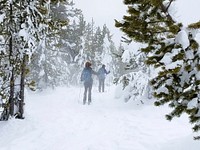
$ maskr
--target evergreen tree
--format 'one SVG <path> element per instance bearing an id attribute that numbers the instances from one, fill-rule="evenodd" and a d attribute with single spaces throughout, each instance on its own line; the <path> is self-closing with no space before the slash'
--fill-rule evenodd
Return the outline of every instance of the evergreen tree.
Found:
<path id="1" fill-rule="evenodd" d="M 125 75 L 125 68 L 124 70 L 125 66 L 125 63 L 122 62 L 122 54 L 123 54 L 125 50 L 121 42 L 119 46 L 116 50 L 113 50 L 112 53 L 113 57 L 114 55 L 114 63 L 116 66 L 114 70 L 115 70 L 114 72 L 114 76 L 115 78 L 114 83 L 118 83 L 116 82 L 120 79 L 118 78 L 123 75 L 124 73 Z"/>
<path id="2" fill-rule="evenodd" d="M 171 113 L 166 116 L 169 121 L 174 117 L 178 117 L 185 113 L 189 114 L 190 122 L 194 124 L 193 131 L 199 131 L 200 127 L 199 123 L 200 117 L 199 104 L 200 80 L 198 76 L 199 72 L 199 58 L 200 60 L 199 51 L 199 44 L 195 39 L 195 32 L 191 32 L 191 28 L 194 29 L 199 29 L 199 23 L 194 24 L 189 26 L 189 28 L 182 28 L 182 24 L 174 21 L 168 10 L 173 4 L 174 0 L 146 0 L 142 1 L 134 0 L 124 0 L 124 2 L 128 7 L 128 15 L 124 16 L 122 22 L 116 21 L 116 27 L 120 28 L 124 33 L 133 40 L 139 42 L 147 44 L 146 47 L 141 49 L 141 51 L 148 54 L 147 56 L 146 63 L 153 66 L 158 74 L 151 81 L 154 91 L 154 96 L 158 99 L 155 105 L 159 106 L 164 104 L 168 104 L 173 109 Z"/>
<path id="3" fill-rule="evenodd" d="M 118 53 L 114 52 L 116 59 L 115 59 L 118 66 L 116 67 L 116 71 L 114 83 L 117 84 L 118 88 L 122 90 L 125 94 L 119 96 L 126 102 L 130 101 L 130 100 L 137 104 L 141 104 L 145 103 L 145 101 L 150 95 L 149 90 L 148 92 L 149 87 L 148 82 L 149 78 L 147 67 L 144 63 L 144 59 L 145 57 L 142 53 L 138 53 L 137 48 L 136 50 L 134 47 L 139 47 L 136 45 L 134 45 L 133 48 L 135 49 L 125 49 L 122 45 L 120 45 L 118 51 Z"/>
<path id="4" fill-rule="evenodd" d="M 24 112 L 23 108 L 25 99 L 24 94 L 25 85 L 30 85 L 26 79 L 27 74 L 28 70 L 27 66 L 31 59 L 32 55 L 37 49 L 38 44 L 45 30 L 49 24 L 50 20 L 47 20 L 48 16 L 49 1 L 27 0 L 22 1 L 16 0 L 11 1 L 1 1 L 0 3 L 1 11 L 1 15 L 3 15 L 3 20 L 0 22 L 1 26 L 1 30 L 0 35 L 3 39 L 1 53 L 1 64 L 2 74 L 1 78 L 2 84 L 0 89 L 1 93 L 1 100 L 3 101 L 4 111 L 1 115 L 1 120 L 7 120 L 9 116 L 14 116 L 14 115 L 18 118 L 24 118 L 23 114 Z M 14 107 L 15 104 L 18 107 Z"/>
<path id="5" fill-rule="evenodd" d="M 95 29 L 94 25 L 94 21 L 92 19 L 92 22 L 87 24 L 85 29 L 85 33 L 83 39 L 84 37 L 83 49 L 83 53 L 82 57 L 85 61 L 89 60 L 93 63 L 92 64 L 96 63 L 94 61 L 95 53 L 94 44 L 93 46 L 94 40 L 94 29 L 95 31 L 94 27 Z"/>
<path id="6" fill-rule="evenodd" d="M 45 31 L 47 32 L 43 40 L 40 44 L 39 51 L 34 55 L 33 59 L 33 63 L 31 64 L 31 68 L 35 68 L 31 72 L 31 78 L 37 82 L 37 88 L 44 89 L 42 88 L 53 87 L 63 84 L 69 84 L 70 80 L 70 70 L 69 68 L 71 63 L 73 63 L 77 52 L 76 45 L 76 41 L 77 43 L 79 37 L 75 36 L 77 25 L 76 21 L 81 14 L 80 10 L 74 8 L 74 4 L 72 1 L 68 1 L 64 0 L 66 1 L 62 1 L 58 4 L 54 2 L 51 3 L 51 9 L 50 16 L 52 20 L 52 29 Z"/>

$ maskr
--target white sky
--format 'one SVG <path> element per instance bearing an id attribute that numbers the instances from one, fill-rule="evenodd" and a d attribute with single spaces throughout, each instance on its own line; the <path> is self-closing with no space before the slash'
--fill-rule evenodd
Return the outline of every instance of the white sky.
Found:
<path id="1" fill-rule="evenodd" d="M 114 19 L 121 21 L 124 14 L 125 15 L 126 14 L 127 6 L 123 4 L 123 0 L 73 0 L 78 8 L 80 8 L 83 12 L 86 21 L 91 22 L 92 17 L 97 27 L 98 26 L 103 26 L 103 24 L 106 24 L 114 35 L 113 36 L 113 40 L 118 44 L 120 41 L 120 39 L 123 34 L 118 28 L 115 28 L 114 24 Z M 200 20 L 200 9 L 199 11 L 200 4 L 200 0 L 176 0 L 177 6 L 176 4 L 175 16 L 178 18 L 176 19 L 181 21 L 186 25 L 189 23 L 195 22 L 199 20 Z"/>
<path id="2" fill-rule="evenodd" d="M 183 21 L 181 22 L 185 25 L 196 22 L 200 20 L 200 0 L 177 0 L 176 9 L 177 13 L 176 15 L 178 20 Z"/>

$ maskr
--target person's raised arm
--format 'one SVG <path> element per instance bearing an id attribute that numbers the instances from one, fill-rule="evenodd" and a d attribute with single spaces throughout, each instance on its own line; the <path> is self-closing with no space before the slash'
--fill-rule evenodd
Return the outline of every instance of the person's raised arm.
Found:
<path id="1" fill-rule="evenodd" d="M 108 74 L 111 72 L 109 70 L 108 72 L 105 68 L 105 73 Z"/>

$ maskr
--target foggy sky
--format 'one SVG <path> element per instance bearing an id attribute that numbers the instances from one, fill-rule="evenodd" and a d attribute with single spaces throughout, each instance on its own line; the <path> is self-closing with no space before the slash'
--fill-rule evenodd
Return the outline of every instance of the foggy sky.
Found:
<path id="1" fill-rule="evenodd" d="M 126 7 L 123 3 L 123 0 L 72 0 L 75 2 L 75 6 L 80 9 L 82 10 L 84 16 L 86 21 L 91 23 L 92 19 L 92 17 L 94 21 L 96 26 L 100 26 L 101 28 L 105 23 L 113 35 L 113 39 L 117 44 L 118 45 L 123 34 L 124 33 L 120 32 L 118 28 L 115 28 L 115 24 L 114 19 L 121 21 L 124 14 L 126 14 Z"/>

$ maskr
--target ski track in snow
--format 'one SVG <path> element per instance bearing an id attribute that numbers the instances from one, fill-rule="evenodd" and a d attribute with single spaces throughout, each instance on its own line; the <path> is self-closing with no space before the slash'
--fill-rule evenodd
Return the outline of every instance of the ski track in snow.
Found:
<path id="1" fill-rule="evenodd" d="M 12 119 L 6 122 L 0 122 L 0 150 L 178 150 L 189 150 L 187 149 L 196 150 L 200 146 L 199 142 L 193 141 L 191 127 L 188 123 L 186 117 L 179 118 L 171 122 L 165 120 L 164 115 L 169 112 L 169 109 L 165 107 L 155 107 L 150 104 L 144 105 L 136 106 L 130 102 L 126 103 L 119 99 L 114 98 L 114 87 L 107 87 L 107 92 L 103 93 L 97 93 L 97 87 L 93 87 L 92 105 L 82 105 L 83 88 L 77 87 L 68 88 L 62 87 L 55 90 L 41 93 L 32 93 L 30 92 L 27 94 L 25 120 L 20 120 Z"/>

